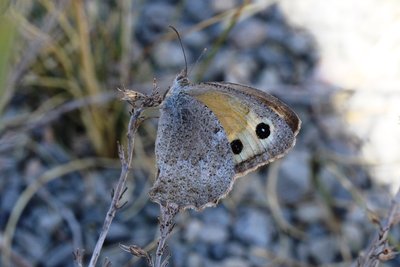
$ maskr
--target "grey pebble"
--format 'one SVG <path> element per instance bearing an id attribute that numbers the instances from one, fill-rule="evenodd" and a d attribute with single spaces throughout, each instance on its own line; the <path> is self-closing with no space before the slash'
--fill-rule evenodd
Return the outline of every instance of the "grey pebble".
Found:
<path id="1" fill-rule="evenodd" d="M 24 250 L 21 251 L 21 254 L 26 256 L 32 259 L 33 262 L 38 261 L 45 255 L 46 250 L 49 244 L 47 243 L 49 242 L 47 238 L 45 239 L 41 236 L 28 230 L 22 229 L 18 231 L 17 231 L 15 235 L 15 240 L 17 241 L 15 245 L 16 245 Z"/>
<path id="2" fill-rule="evenodd" d="M 246 255 L 247 251 L 247 250 L 242 243 L 236 241 L 232 241 L 227 244 L 227 253 L 230 255 L 237 257 L 243 257 Z"/>
<path id="3" fill-rule="evenodd" d="M 136 28 L 136 35 L 139 41 L 145 44 L 148 44 L 153 42 L 160 37 L 163 32 L 167 29 L 176 10 L 173 6 L 167 3 L 159 2 L 155 2 L 151 4 L 144 5 L 140 13 L 140 17 L 138 20 L 138 25 Z"/>
<path id="4" fill-rule="evenodd" d="M 275 233 L 275 228 L 271 219 L 267 214 L 263 213 L 259 210 L 250 208 L 241 212 L 234 226 L 234 234 L 237 239 L 247 244 L 251 244 L 260 246 L 265 247 L 269 245 Z"/>
<path id="5" fill-rule="evenodd" d="M 301 31 L 296 31 L 292 34 L 291 34 L 287 43 L 289 48 L 291 51 L 293 53 L 300 56 L 306 54 L 311 50 L 314 45 L 312 42 L 313 40 L 310 36 Z"/>
<path id="6" fill-rule="evenodd" d="M 267 36 L 266 27 L 264 22 L 259 19 L 255 18 L 249 18 L 239 23 L 232 31 L 230 37 L 231 40 L 236 47 L 240 49 L 250 49 L 262 44 L 266 40 Z"/>
<path id="7" fill-rule="evenodd" d="M 326 212 L 323 207 L 317 203 L 311 202 L 307 202 L 299 204 L 295 211 L 295 217 L 301 222 L 310 224 L 312 223 L 316 223 L 321 220 L 326 216 Z"/>
<path id="8" fill-rule="evenodd" d="M 253 266 L 247 260 L 240 258 L 236 258 L 232 257 L 225 260 L 219 265 L 222 267 L 246 267 Z"/>
<path id="9" fill-rule="evenodd" d="M 204 262 L 203 257 L 202 258 L 199 254 L 191 252 L 187 257 L 187 262 L 186 266 L 195 267 L 202 267 L 204 266 Z"/>
<path id="10" fill-rule="evenodd" d="M 275 86 L 280 84 L 280 76 L 278 72 L 275 68 L 271 68 L 265 67 L 267 68 L 263 68 L 258 77 L 257 84 L 257 86 L 256 87 L 263 90 L 267 90 L 274 87 Z"/>
<path id="11" fill-rule="evenodd" d="M 333 262 L 333 261 L 335 257 L 338 252 L 337 242 L 334 237 L 328 236 L 325 236 L 317 238 L 319 237 L 312 238 L 312 239 L 309 243 L 309 256 L 313 258 L 318 264 L 325 264 Z"/>
<path id="12" fill-rule="evenodd" d="M 311 186 L 310 159 L 311 156 L 309 151 L 302 151 L 292 150 L 282 161 L 281 168 L 279 173 L 279 177 L 277 186 L 278 196 L 281 203 L 291 204 L 295 204 L 301 201 L 307 194 L 311 192 L 312 188 Z"/>
<path id="13" fill-rule="evenodd" d="M 73 261 L 73 254 L 72 254 L 75 248 L 73 248 L 71 244 L 66 243 L 61 243 L 61 244 L 55 247 L 51 248 L 49 252 L 48 253 L 49 256 L 44 259 L 42 259 L 45 264 L 45 266 L 49 267 L 66 266 L 64 267 L 74 266 Z"/>
<path id="14" fill-rule="evenodd" d="M 204 226 L 200 229 L 199 236 L 199 240 L 206 243 L 210 244 L 214 244 L 226 242 L 228 239 L 228 235 L 227 228 L 223 226 L 216 224 L 208 224 L 206 225 L 202 225 Z"/>
<path id="15" fill-rule="evenodd" d="M 131 231 L 130 230 L 127 226 L 127 225 L 117 221 L 114 221 L 111 225 L 111 226 L 107 235 L 107 241 L 112 242 L 112 243 L 117 242 L 126 238 Z"/>
<path id="16" fill-rule="evenodd" d="M 210 45 L 210 41 L 208 36 L 205 31 L 196 31 L 194 32 L 188 33 L 188 34 L 184 36 L 184 40 L 182 40 L 185 47 L 187 47 L 195 49 L 198 51 L 198 55 L 196 52 L 196 57 L 200 57 L 202 49 L 208 49 Z"/>
<path id="17" fill-rule="evenodd" d="M 197 241 L 199 237 L 200 232 L 203 226 L 203 224 L 200 220 L 196 219 L 191 219 L 184 227 L 184 231 L 183 236 L 186 242 L 191 243 L 193 243 Z"/>
<path id="18" fill-rule="evenodd" d="M 238 56 L 233 59 L 231 63 L 225 71 L 225 78 L 227 81 L 242 84 L 251 84 L 252 77 L 253 77 L 258 68 L 257 64 L 254 58 L 248 54 L 242 56 Z"/>
<path id="19" fill-rule="evenodd" d="M 172 68 L 181 69 L 185 66 L 184 56 L 181 48 L 179 43 L 175 42 L 159 42 L 154 49 L 153 57 L 155 61 L 157 67 L 164 69 Z M 191 62 L 191 57 L 189 51 L 185 51 L 188 61 Z"/>
<path id="20" fill-rule="evenodd" d="M 366 237 L 363 232 L 363 228 L 362 225 L 357 224 L 350 222 L 345 222 L 342 226 L 343 237 L 345 241 L 344 241 L 349 247 L 352 252 L 358 252 L 362 250 L 363 249 L 363 245 L 365 241 Z"/>
<path id="21" fill-rule="evenodd" d="M 189 221 L 185 228 L 184 235 L 186 241 L 190 243 L 203 242 L 210 244 L 214 244 L 224 242 L 228 239 L 228 232 L 227 225 L 216 223 L 211 222 L 205 223 L 199 220 L 196 219 Z"/>
<path id="22" fill-rule="evenodd" d="M 238 4 L 237 2 L 239 1 L 235 0 L 219 0 L 217 1 L 212 1 L 210 2 L 212 10 L 216 13 L 218 13 L 226 11 L 230 9 L 232 9 Z"/>
<path id="23" fill-rule="evenodd" d="M 232 219 L 231 215 L 226 208 L 225 208 L 220 205 L 214 208 L 206 209 L 200 214 L 202 221 L 206 224 L 215 224 L 227 227 L 231 224 Z"/>
<path id="24" fill-rule="evenodd" d="M 179 267 L 185 267 L 185 261 L 186 261 L 189 249 L 189 246 L 186 244 L 178 242 L 170 242 L 171 251 L 170 249 L 171 255 L 171 260 L 172 266 Z"/>
<path id="25" fill-rule="evenodd" d="M 196 22 L 204 20 L 210 17 L 211 16 L 209 15 L 213 13 L 210 6 L 210 0 L 203 0 L 201 1 L 185 1 L 185 16 Z"/>

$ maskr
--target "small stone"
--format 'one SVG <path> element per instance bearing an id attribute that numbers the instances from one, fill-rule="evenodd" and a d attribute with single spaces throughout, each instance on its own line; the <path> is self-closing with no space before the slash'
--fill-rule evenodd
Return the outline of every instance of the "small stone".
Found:
<path id="1" fill-rule="evenodd" d="M 198 255 L 202 255 L 204 257 L 202 258 L 208 257 L 209 253 L 209 251 L 210 245 L 203 242 L 199 242 L 194 245 L 194 250 Z"/>
<path id="2" fill-rule="evenodd" d="M 281 83 L 279 73 L 273 68 L 264 68 L 259 75 L 257 83 L 257 88 L 264 89 L 262 90 L 267 90 L 274 87 L 275 86 L 280 84 Z"/>
<path id="3" fill-rule="evenodd" d="M 231 35 L 231 39 L 238 49 L 250 49 L 262 44 L 266 40 L 267 36 L 266 28 L 265 23 L 258 19 L 254 18 L 251 18 L 241 22 L 232 30 Z"/>
<path id="4" fill-rule="evenodd" d="M 256 203 L 267 203 L 267 198 L 265 192 L 265 181 L 262 176 L 263 176 L 262 172 L 265 167 L 261 167 L 259 172 L 252 172 L 246 175 L 245 179 L 238 179 L 235 183 L 234 187 L 230 195 L 230 199 L 237 203 L 247 202 Z"/>
<path id="5" fill-rule="evenodd" d="M 273 43 L 281 45 L 285 45 L 289 36 L 290 32 L 289 32 L 288 28 L 281 24 L 277 23 L 270 23 L 266 25 L 267 36 L 267 40 L 269 43 Z"/>
<path id="6" fill-rule="evenodd" d="M 0 183 L 0 188 L 6 188 L 6 190 L 2 190 L 0 196 L 0 209 L 3 213 L 0 213 L 0 225 L 3 225 L 1 220 L 2 216 L 11 211 L 15 205 L 16 202 L 20 195 L 20 189 L 22 178 L 16 173 L 12 173 L 14 174 L 10 174 L 9 178 L 10 178 L 8 183 L 4 180 L 6 179 L 1 180 L 5 183 L 1 184 Z M 2 178 L 1 176 L 0 179 Z"/>
<path id="7" fill-rule="evenodd" d="M 300 151 L 292 150 L 282 161 L 281 169 L 279 173 L 278 186 L 277 184 L 278 195 L 281 203 L 291 204 L 295 204 L 299 202 L 311 191 L 310 170 L 310 155 L 309 151 Z"/>
<path id="8" fill-rule="evenodd" d="M 51 233 L 52 233 L 59 227 L 62 222 L 62 220 L 61 216 L 57 213 L 48 213 L 44 216 L 41 216 L 40 215 L 38 224 L 39 228 L 46 229 L 46 232 L 50 234 Z"/>
<path id="9" fill-rule="evenodd" d="M 154 42 L 158 38 L 159 38 L 164 31 L 168 28 L 167 26 L 175 13 L 175 8 L 171 5 L 166 3 L 160 2 L 155 2 L 155 3 L 144 5 L 140 13 L 141 15 L 138 20 L 138 24 L 136 30 L 136 36 L 142 43 L 147 44 Z"/>
<path id="10" fill-rule="evenodd" d="M 230 225 L 232 220 L 231 215 L 227 210 L 226 208 L 222 207 L 222 205 L 220 205 L 214 208 L 206 209 L 201 213 L 201 217 L 202 221 L 206 224 L 214 224 L 227 227 Z"/>
<path id="11" fill-rule="evenodd" d="M 268 68 L 277 69 L 277 66 L 281 65 L 283 62 L 287 61 L 285 53 L 282 47 L 277 45 L 273 45 L 269 44 L 270 45 L 266 45 L 259 47 L 256 51 L 257 58 L 259 59 L 260 63 L 264 65 Z"/>
<path id="12" fill-rule="evenodd" d="M 309 52 L 315 49 L 314 46 L 313 42 L 312 37 L 308 35 L 304 32 L 297 31 L 290 35 L 289 41 L 287 43 L 291 52 L 296 55 L 300 56 L 302 55 L 309 54 Z"/>
<path id="13" fill-rule="evenodd" d="M 187 257 L 188 253 L 188 246 L 185 245 L 179 242 L 170 242 L 171 250 L 171 262 L 172 266 L 179 267 L 185 267 L 185 261 Z"/>
<path id="14" fill-rule="evenodd" d="M 251 246 L 248 252 L 248 256 L 250 263 L 251 261 L 251 266 L 267 266 L 271 264 L 271 263 L 268 259 L 265 249 L 258 247 Z"/>
<path id="15" fill-rule="evenodd" d="M 156 230 L 159 231 L 156 228 L 145 225 L 142 224 L 140 228 L 136 228 L 136 226 L 134 231 L 131 230 L 131 239 L 134 240 L 136 245 L 144 247 L 154 239 L 155 232 Z"/>
<path id="16" fill-rule="evenodd" d="M 188 34 L 184 36 L 184 41 L 183 39 L 184 45 L 185 47 L 189 47 L 195 49 L 197 49 L 201 51 L 206 48 L 210 45 L 208 35 L 203 31 L 193 31 L 195 32 L 188 33 Z M 196 54 L 196 56 L 200 56 L 200 54 Z"/>
<path id="17" fill-rule="evenodd" d="M 358 207 L 354 207 L 350 209 L 349 210 L 345 220 L 349 222 L 356 223 L 360 224 L 360 225 L 364 224 L 367 219 L 367 215 L 364 209 L 362 209 Z"/>
<path id="18" fill-rule="evenodd" d="M 296 253 L 298 258 L 300 262 L 307 262 L 309 261 L 308 257 L 309 253 L 308 244 L 301 242 L 296 247 Z"/>
<path id="19" fill-rule="evenodd" d="M 15 245 L 21 248 L 22 248 L 21 253 L 27 257 L 31 258 L 34 262 L 40 260 L 40 259 L 45 253 L 46 249 L 48 245 L 48 240 L 46 240 L 41 236 L 34 235 L 33 233 L 27 230 L 22 229 L 18 231 L 17 231 L 15 235 L 16 244 Z"/>
<path id="20" fill-rule="evenodd" d="M 160 209 L 158 204 L 151 202 L 149 202 L 145 205 L 144 210 L 144 214 L 145 214 L 147 218 L 152 219 L 158 218 L 160 215 Z"/>
<path id="21" fill-rule="evenodd" d="M 297 208 L 295 212 L 295 216 L 302 222 L 307 223 L 315 223 L 323 219 L 326 215 L 326 213 L 322 207 L 316 203 L 301 203 Z"/>
<path id="22" fill-rule="evenodd" d="M 280 7 L 278 3 L 273 3 L 265 9 L 260 12 L 259 15 L 265 20 L 269 23 L 273 22 L 276 23 L 286 25 L 286 20 L 285 15 Z"/>
<path id="23" fill-rule="evenodd" d="M 332 263 L 338 251 L 337 243 L 335 239 L 329 236 L 323 236 L 325 237 L 316 238 L 312 238 L 312 241 L 310 241 L 309 248 L 310 257 L 311 257 L 319 264 L 323 264 Z"/>
<path id="24" fill-rule="evenodd" d="M 362 226 L 360 225 L 349 222 L 345 222 L 342 227 L 343 237 L 346 241 L 345 242 L 350 248 L 352 252 L 357 252 L 361 251 L 363 247 L 365 234 L 364 234 L 362 230 Z"/>
<path id="25" fill-rule="evenodd" d="M 127 238 L 130 231 L 128 227 L 124 224 L 117 221 L 114 221 L 111 225 L 111 226 L 107 235 L 107 241 L 111 243 L 114 243 Z"/>
<path id="26" fill-rule="evenodd" d="M 211 257 L 216 260 L 221 260 L 225 258 L 226 258 L 228 250 L 227 245 L 226 243 L 218 243 L 216 244 L 211 244 L 209 248 L 209 252 L 210 256 Z"/>
<path id="27" fill-rule="evenodd" d="M 234 226 L 234 233 L 237 238 L 244 243 L 249 244 L 265 247 L 269 245 L 272 239 L 275 232 L 275 228 L 269 216 L 261 211 L 251 208 L 240 213 L 239 217 Z"/>
<path id="28" fill-rule="evenodd" d="M 179 43 L 173 42 L 160 42 L 154 49 L 154 53 L 153 57 L 158 68 L 164 69 L 165 68 L 177 68 L 181 69 L 185 66 L 185 62 L 183 53 Z M 191 58 L 189 52 L 190 51 L 185 51 L 189 63 Z"/>
<path id="29" fill-rule="evenodd" d="M 230 255 L 237 257 L 243 257 L 245 256 L 247 252 L 243 245 L 241 243 L 233 241 L 234 242 L 229 242 L 227 245 L 227 253 Z"/>
<path id="30" fill-rule="evenodd" d="M 232 9 L 237 5 L 237 1 L 235 0 L 219 0 L 217 1 L 211 1 L 211 7 L 215 13 L 218 13 L 226 11 L 230 9 Z"/>
<path id="31" fill-rule="evenodd" d="M 201 221 L 194 219 L 189 221 L 185 228 L 183 236 L 187 243 L 193 243 L 197 241 L 199 237 L 200 232 L 203 226 L 203 224 Z"/>
<path id="32" fill-rule="evenodd" d="M 208 19 L 212 13 L 212 11 L 210 7 L 210 0 L 204 0 L 200 1 L 185 1 L 185 13 L 186 17 L 190 18 L 190 20 L 194 20 L 196 22 L 202 21 Z"/>
<path id="33" fill-rule="evenodd" d="M 206 243 L 213 244 L 219 243 L 226 242 L 228 238 L 228 235 L 227 228 L 216 224 L 210 224 L 208 225 L 203 225 L 203 226 L 199 233 L 199 240 Z"/>
<path id="34" fill-rule="evenodd" d="M 343 201 L 344 200 L 351 201 L 352 197 L 348 190 L 345 188 L 343 186 L 338 180 L 334 174 L 324 166 L 323 166 L 320 173 L 319 177 L 321 182 L 326 190 L 330 193 L 333 198 Z"/>
<path id="35" fill-rule="evenodd" d="M 254 76 L 254 72 L 257 71 L 257 64 L 253 58 L 251 56 L 247 55 L 248 56 L 243 56 L 235 57 L 235 59 L 231 63 L 226 70 L 225 75 L 225 79 L 228 81 L 241 84 L 247 84 L 251 83 L 252 77 Z"/>
<path id="36" fill-rule="evenodd" d="M 41 259 L 44 264 L 44 266 L 54 267 L 59 266 L 68 266 L 70 265 L 65 265 L 66 263 L 71 262 L 72 257 L 72 253 L 74 249 L 71 244 L 65 243 L 61 243 L 61 244 L 55 247 L 51 248 L 51 250 L 47 252 L 47 255 L 45 259 Z"/>
<path id="37" fill-rule="evenodd" d="M 231 258 L 224 260 L 220 265 L 220 266 L 225 267 L 246 267 L 253 266 L 247 260 L 240 258 Z"/>
<path id="38" fill-rule="evenodd" d="M 223 49 L 217 53 L 214 59 L 212 64 L 206 69 L 205 74 L 205 80 L 226 80 L 224 76 L 226 69 L 228 69 L 230 65 L 233 61 L 235 57 L 235 51 L 232 50 L 234 49 Z"/>
<path id="39" fill-rule="evenodd" d="M 191 253 L 188 255 L 187 262 L 186 266 L 197 267 L 202 267 L 204 266 L 204 262 L 202 258 L 199 254 L 195 253 Z"/>

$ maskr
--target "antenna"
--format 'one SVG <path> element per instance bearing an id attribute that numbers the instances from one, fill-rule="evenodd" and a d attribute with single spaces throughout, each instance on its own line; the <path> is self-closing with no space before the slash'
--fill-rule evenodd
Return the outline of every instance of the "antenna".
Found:
<path id="1" fill-rule="evenodd" d="M 177 29 L 171 25 L 168 26 L 176 33 L 176 34 L 178 38 L 179 42 L 180 43 L 184 58 L 185 62 L 184 76 L 186 77 L 188 72 L 187 70 L 188 70 L 187 64 L 187 60 L 184 48 L 182 42 L 180 35 Z"/>

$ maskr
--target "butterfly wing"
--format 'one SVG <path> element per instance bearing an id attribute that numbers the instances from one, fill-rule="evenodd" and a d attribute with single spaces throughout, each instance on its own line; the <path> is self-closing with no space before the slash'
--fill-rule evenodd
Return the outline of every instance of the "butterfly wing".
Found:
<path id="1" fill-rule="evenodd" d="M 155 152 L 158 169 L 158 177 L 150 193 L 152 200 L 165 206 L 167 202 L 176 204 L 181 208 L 192 208 L 201 209 L 206 206 L 215 205 L 219 199 L 229 193 L 235 174 L 235 165 L 229 142 L 224 129 L 213 112 L 202 103 L 184 92 L 179 92 L 171 95 L 165 100 L 161 109 L 161 115 L 159 121 Z"/>
<path id="2" fill-rule="evenodd" d="M 236 176 L 241 176 L 259 167 L 285 155 L 290 148 L 294 146 L 295 142 L 295 138 L 299 131 L 301 122 L 297 115 L 287 106 L 276 98 L 266 93 L 250 87 L 237 84 L 222 82 L 212 82 L 210 83 L 204 83 L 188 86 L 186 92 L 206 105 L 216 116 L 225 130 L 234 156 Z"/>

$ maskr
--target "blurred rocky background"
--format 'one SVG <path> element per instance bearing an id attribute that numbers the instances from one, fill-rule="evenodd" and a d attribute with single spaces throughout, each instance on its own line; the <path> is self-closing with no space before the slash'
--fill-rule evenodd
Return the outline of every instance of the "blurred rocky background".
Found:
<path id="1" fill-rule="evenodd" d="M 177 218 L 175 230 L 169 241 L 170 266 L 244 267 L 253 266 L 349 266 L 367 246 L 378 227 L 372 222 L 386 215 L 393 194 L 400 186 L 400 21 L 400 3 L 394 0 L 302 1 L 278 0 L 241 1 L 237 0 L 91 1 L 69 0 L 2 1 L 0 7 L 0 258 L 4 266 L 10 251 L 11 266 L 74 266 L 72 252 L 77 248 L 84 249 L 88 259 L 94 247 L 110 202 L 112 189 L 119 176 L 120 163 L 117 157 L 117 140 L 124 144 L 130 107 L 118 99 L 116 88 L 123 87 L 150 93 L 154 76 L 160 88 L 167 89 L 174 77 L 185 66 L 181 48 L 168 24 L 175 26 L 180 32 L 187 55 L 191 81 L 226 81 L 247 84 L 275 95 L 290 105 L 301 117 L 303 124 L 296 146 L 286 157 L 238 180 L 230 194 L 215 208 L 209 208 L 201 212 L 185 211 Z M 101 257 L 110 259 L 114 266 L 146 266 L 145 262 L 121 250 L 119 244 L 135 244 L 151 251 L 155 247 L 158 233 L 158 206 L 148 200 L 148 193 L 155 176 L 154 147 L 157 119 L 147 121 L 141 126 L 135 144 L 135 161 L 125 197 L 128 202 L 117 214 L 107 238 Z M 396 247 L 400 236 L 399 227 L 394 227 L 390 238 Z M 400 266 L 399 257 L 381 266 Z"/>

